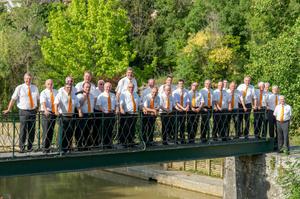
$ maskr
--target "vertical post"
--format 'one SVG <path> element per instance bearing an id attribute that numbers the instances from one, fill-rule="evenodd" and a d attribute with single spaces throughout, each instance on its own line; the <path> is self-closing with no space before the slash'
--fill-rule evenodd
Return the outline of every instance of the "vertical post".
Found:
<path id="1" fill-rule="evenodd" d="M 58 147 L 60 155 L 62 155 L 62 151 L 63 153 L 62 148 L 62 140 L 63 136 L 62 138 L 63 134 L 62 136 L 63 132 L 63 123 L 62 118 L 60 115 L 58 119 L 59 119 L 59 127 L 58 142 L 59 146 Z"/>
<path id="2" fill-rule="evenodd" d="M 41 121 L 40 123 L 41 120 L 40 117 L 41 115 L 39 111 L 38 112 L 38 116 L 37 114 L 38 120 L 38 149 L 40 149 L 41 142 L 40 144 L 41 138 L 40 134 L 41 130 L 40 132 L 41 125 Z"/>
<path id="3" fill-rule="evenodd" d="M 13 138 L 12 143 L 13 151 L 12 156 L 14 159 L 15 155 L 15 136 L 16 126 L 15 121 L 16 123 L 15 118 L 13 115 Z"/>

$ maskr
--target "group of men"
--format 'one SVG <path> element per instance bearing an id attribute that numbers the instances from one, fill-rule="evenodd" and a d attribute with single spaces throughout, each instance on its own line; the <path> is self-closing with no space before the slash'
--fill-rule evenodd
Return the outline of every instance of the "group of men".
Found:
<path id="1" fill-rule="evenodd" d="M 172 83 L 173 77 L 168 75 L 164 84 L 157 88 L 154 79 L 149 79 L 147 87 L 138 95 L 137 81 L 134 77 L 132 68 L 128 68 L 125 77 L 120 80 L 116 88 L 116 95 L 112 91 L 112 84 L 99 79 L 97 87 L 91 82 L 92 76 L 90 72 L 84 72 L 84 80 L 74 86 L 72 77 L 68 76 L 65 81 L 65 86 L 56 91 L 53 87 L 53 81 L 49 78 L 45 83 L 46 89 L 39 94 L 37 87 L 31 83 L 32 77 L 28 72 L 24 76 L 24 84 L 19 85 L 14 92 L 5 114 L 10 112 L 16 100 L 19 111 L 21 125 L 19 142 L 20 152 L 24 152 L 27 136 L 27 150 L 31 151 L 35 135 L 35 120 L 39 101 L 42 114 L 43 140 L 43 152 L 49 152 L 53 137 L 54 128 L 57 116 L 61 117 L 60 123 L 62 131 L 61 150 L 67 152 L 71 150 L 73 135 L 78 150 L 86 150 L 92 147 L 104 146 L 110 149 L 113 145 L 113 131 L 116 121 L 116 114 L 120 115 L 118 135 L 118 143 L 126 147 L 135 145 L 136 134 L 135 129 L 139 114 L 141 114 L 142 129 L 141 137 L 147 146 L 155 144 L 153 138 L 157 116 L 160 115 L 162 127 L 161 132 L 162 144 L 167 145 L 171 142 L 176 144 L 195 143 L 196 134 L 199 125 L 201 142 L 205 143 L 209 137 L 211 117 L 213 121 L 212 132 L 212 138 L 216 140 L 220 139 L 224 141 L 229 140 L 230 124 L 232 120 L 235 131 L 235 138 L 239 138 L 243 135 L 248 140 L 250 124 L 250 114 L 253 109 L 254 116 L 254 133 L 256 138 L 266 137 L 268 131 L 270 137 L 278 139 L 278 150 L 289 149 L 288 136 L 288 129 L 291 116 L 291 107 L 285 103 L 284 97 L 279 95 L 279 90 L 277 86 L 272 86 L 272 92 L 269 92 L 270 83 L 259 82 L 257 90 L 250 83 L 250 77 L 246 76 L 243 83 L 237 87 L 235 82 L 228 84 L 227 80 L 218 81 L 216 90 L 212 90 L 211 80 L 205 80 L 203 89 L 199 90 L 197 82 L 193 82 L 189 90 L 185 89 L 184 80 L 180 79 L 175 87 Z"/>

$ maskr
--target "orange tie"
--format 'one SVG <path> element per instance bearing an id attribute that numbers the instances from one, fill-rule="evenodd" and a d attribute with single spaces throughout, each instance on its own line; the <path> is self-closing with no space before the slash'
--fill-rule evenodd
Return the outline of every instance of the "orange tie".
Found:
<path id="1" fill-rule="evenodd" d="M 166 104 L 168 111 L 170 108 L 170 101 L 168 96 L 167 98 Z"/>
<path id="2" fill-rule="evenodd" d="M 68 113 L 72 113 L 72 99 L 70 93 L 68 96 Z"/>
<path id="3" fill-rule="evenodd" d="M 180 98 L 180 105 L 183 106 L 183 96 L 184 98 L 183 93 L 181 93 Z"/>
<path id="4" fill-rule="evenodd" d="M 208 106 L 210 109 L 211 105 L 211 100 L 210 89 L 208 89 Z"/>
<path id="5" fill-rule="evenodd" d="M 243 92 L 243 97 L 245 98 L 247 94 L 248 86 L 246 86 L 246 88 Z"/>
<path id="6" fill-rule="evenodd" d="M 91 111 L 91 107 L 90 98 L 88 94 L 87 98 L 88 112 L 89 114 Z"/>
<path id="7" fill-rule="evenodd" d="M 276 94 L 275 96 L 275 106 L 279 105 L 278 104 L 278 99 Z"/>
<path id="8" fill-rule="evenodd" d="M 260 108 L 262 105 L 262 95 L 263 93 L 261 89 L 260 91 L 260 95 L 259 104 Z"/>
<path id="9" fill-rule="evenodd" d="M 28 95 L 30 103 L 31 110 L 32 109 L 34 108 L 34 104 L 31 92 L 30 86 L 28 86 Z"/>
<path id="10" fill-rule="evenodd" d="M 222 91 L 220 91 L 220 98 L 219 103 L 219 107 L 222 108 L 222 102 L 223 98 Z"/>
<path id="11" fill-rule="evenodd" d="M 192 99 L 192 107 L 196 107 L 196 96 L 194 91 Z"/>
<path id="12" fill-rule="evenodd" d="M 111 101 L 110 94 L 108 94 L 107 102 L 108 112 L 111 112 Z"/>
<path id="13" fill-rule="evenodd" d="M 232 110 L 234 108 L 235 100 L 234 96 L 234 92 L 233 91 L 232 96 L 231 104 Z"/>
<path id="14" fill-rule="evenodd" d="M 55 113 L 54 98 L 54 96 L 53 91 L 50 91 L 50 97 L 51 103 L 52 113 Z"/>
<path id="15" fill-rule="evenodd" d="M 133 111 L 135 114 L 136 110 L 136 105 L 135 100 L 133 94 L 131 94 L 131 98 L 133 106 Z"/>
<path id="16" fill-rule="evenodd" d="M 283 122 L 284 120 L 284 106 L 282 105 L 281 109 L 280 118 L 280 122 Z"/>
<path id="17" fill-rule="evenodd" d="M 150 108 L 153 109 L 154 109 L 154 98 L 151 98 L 150 103 Z"/>

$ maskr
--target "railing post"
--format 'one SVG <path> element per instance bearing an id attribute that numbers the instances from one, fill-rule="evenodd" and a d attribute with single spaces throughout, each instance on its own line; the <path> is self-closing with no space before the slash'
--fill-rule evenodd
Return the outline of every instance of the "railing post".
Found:
<path id="1" fill-rule="evenodd" d="M 140 121 L 139 119 L 140 126 L 139 124 L 140 127 L 138 131 L 141 143 L 142 143 L 144 150 L 148 147 L 147 146 L 145 140 L 142 138 L 149 135 L 145 135 L 142 133 L 147 133 L 142 131 L 143 127 L 142 128 L 143 122 L 143 115 L 141 110 L 139 113 L 140 118 L 139 116 Z M 149 140 L 149 137 L 146 138 Z"/>
<path id="2" fill-rule="evenodd" d="M 13 152 L 12 156 L 14 159 L 15 155 L 15 136 L 16 126 L 15 121 L 16 123 L 15 118 L 15 116 L 13 116 L 13 138 L 12 142 Z"/>
<path id="3" fill-rule="evenodd" d="M 60 116 L 58 117 L 59 121 L 59 127 L 58 138 L 58 142 L 59 146 L 58 147 L 60 156 L 61 154 L 62 156 L 62 139 L 63 129 L 63 125 L 62 116 Z"/>
<path id="4" fill-rule="evenodd" d="M 38 120 L 38 149 L 40 149 L 40 144 L 41 146 L 40 142 L 40 138 L 41 138 L 40 134 L 41 130 L 40 132 L 41 122 L 39 121 L 41 121 L 40 117 L 41 115 L 39 111 L 38 112 L 38 116 L 37 114 Z"/>

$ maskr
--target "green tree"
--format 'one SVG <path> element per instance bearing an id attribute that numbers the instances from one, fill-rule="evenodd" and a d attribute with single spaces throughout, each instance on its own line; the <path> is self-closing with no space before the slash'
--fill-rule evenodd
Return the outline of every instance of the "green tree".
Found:
<path id="1" fill-rule="evenodd" d="M 46 76 L 60 80 L 64 80 L 64 77 L 71 74 L 77 80 L 81 79 L 84 71 L 89 70 L 93 72 L 96 76 L 104 78 L 112 78 L 118 76 L 129 66 L 129 62 L 134 56 L 128 41 L 128 33 L 130 29 L 130 25 L 126 11 L 122 9 L 118 0 L 73 0 L 67 9 L 59 9 L 50 13 L 48 27 L 49 37 L 44 37 L 41 42 L 41 46 L 43 55 L 47 64 L 49 64 L 51 69 Z"/>

